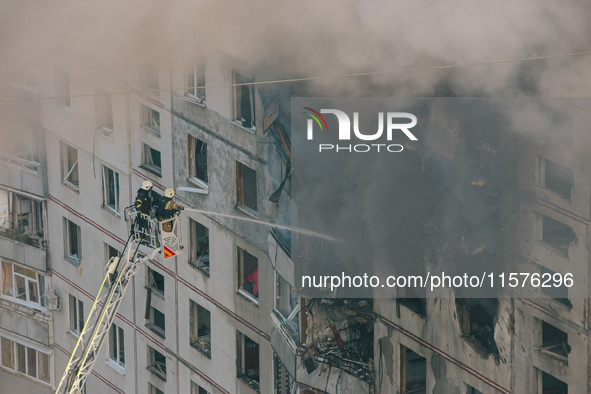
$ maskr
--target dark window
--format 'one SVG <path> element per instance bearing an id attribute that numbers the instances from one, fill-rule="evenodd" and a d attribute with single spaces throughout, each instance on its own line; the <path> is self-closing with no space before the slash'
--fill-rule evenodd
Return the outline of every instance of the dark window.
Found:
<path id="1" fill-rule="evenodd" d="M 75 224 L 69 220 L 64 218 L 64 233 L 65 255 L 66 259 L 75 264 L 78 265 L 80 264 L 81 256 L 80 233 L 80 227 Z"/>
<path id="2" fill-rule="evenodd" d="M 259 370 L 259 345 L 247 336 L 237 331 L 237 352 L 238 358 L 237 362 L 238 370 L 238 378 L 247 384 L 251 388 L 258 392 L 260 381 Z"/>
<path id="3" fill-rule="evenodd" d="M 568 344 L 568 334 L 554 326 L 544 321 L 541 322 L 542 340 L 540 351 L 545 354 L 552 356 L 558 359 L 563 363 L 567 363 L 568 359 L 568 355 L 571 350 Z"/>
<path id="4" fill-rule="evenodd" d="M 400 350 L 401 369 L 400 373 L 401 389 L 401 393 L 426 394 L 426 382 L 427 370 L 426 359 L 413 351 L 401 345 Z"/>
<path id="5" fill-rule="evenodd" d="M 247 212 L 256 215 L 257 209 L 257 191 L 256 172 L 247 166 L 239 162 L 236 162 L 236 169 L 237 173 L 236 177 L 237 185 L 237 206 L 243 209 Z"/>
<path id="6" fill-rule="evenodd" d="M 79 336 L 83 329 L 84 325 L 84 313 L 83 302 L 77 299 L 70 294 L 69 297 L 69 321 L 70 331 L 77 336 Z"/>
<path id="7" fill-rule="evenodd" d="M 164 296 L 165 287 L 164 276 L 156 271 L 155 271 L 148 267 L 147 272 L 148 277 L 147 280 L 147 286 L 158 293 Z"/>
<path id="8" fill-rule="evenodd" d="M 207 147 L 207 144 L 200 140 L 192 136 L 188 136 L 188 162 L 189 166 L 188 170 L 189 180 L 198 186 L 207 189 L 208 185 Z"/>
<path id="9" fill-rule="evenodd" d="M 234 84 L 235 82 L 234 96 L 235 100 L 234 105 L 234 110 L 235 114 L 234 119 L 242 125 L 242 127 L 249 128 L 254 130 L 255 126 L 254 90 L 254 85 L 251 85 L 253 81 L 234 71 Z"/>
<path id="10" fill-rule="evenodd" d="M 158 176 L 161 176 L 161 155 L 160 151 L 154 149 L 143 142 L 142 147 L 142 163 L 141 167 L 153 173 Z"/>
<path id="11" fill-rule="evenodd" d="M 568 394 L 568 385 L 564 382 L 554 377 L 553 376 L 542 371 L 541 371 L 542 389 L 542 394 Z"/>
<path id="12" fill-rule="evenodd" d="M 547 159 L 544 159 L 544 187 L 555 192 L 560 195 L 568 199 L 571 199 L 571 191 L 574 185 L 574 178 L 571 170 Z"/>
<path id="13" fill-rule="evenodd" d="M 190 344 L 211 359 L 211 316 L 209 311 L 200 305 L 190 300 Z"/>
<path id="14" fill-rule="evenodd" d="M 572 242 L 574 242 L 576 238 L 573 230 L 568 226 L 558 221 L 544 215 L 542 216 L 542 241 L 558 249 L 563 255 L 568 255 L 568 249 Z"/>
<path id="15" fill-rule="evenodd" d="M 147 369 L 157 376 L 159 378 L 164 381 L 166 381 L 166 357 L 162 354 L 149 346 L 148 347 L 148 364 Z"/>
<path id="16" fill-rule="evenodd" d="M 568 288 L 562 282 L 562 285 L 558 287 L 554 287 L 554 283 L 559 283 L 558 281 L 562 280 L 562 275 L 542 266 L 539 273 L 542 275 L 542 281 L 545 281 L 549 276 L 551 279 L 550 283 L 551 287 L 541 287 L 542 293 L 552 298 L 556 301 L 561 303 L 569 308 L 573 306 L 568 297 Z M 555 276 L 558 280 L 555 282 L 554 280 Z"/>
<path id="17" fill-rule="evenodd" d="M 209 230 L 201 224 L 189 218 L 190 228 L 190 251 L 189 262 L 197 268 L 198 268 L 208 275 L 210 271 L 209 235 Z"/>

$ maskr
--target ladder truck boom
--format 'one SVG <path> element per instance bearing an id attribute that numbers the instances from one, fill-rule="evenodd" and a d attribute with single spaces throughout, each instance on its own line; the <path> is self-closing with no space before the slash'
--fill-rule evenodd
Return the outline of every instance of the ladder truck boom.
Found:
<path id="1" fill-rule="evenodd" d="M 140 264 L 155 258 L 160 251 L 165 259 L 180 254 L 183 250 L 181 239 L 181 221 L 178 215 L 170 219 L 160 221 L 151 217 L 137 212 L 133 206 L 125 209 L 125 218 L 128 226 L 129 236 L 121 256 L 111 258 L 107 265 L 107 272 L 103 280 L 88 316 L 55 393 L 60 394 L 71 393 L 76 394 L 80 393 L 86 379 L 92 372 L 93 367 L 99 355 L 102 346 L 109 332 L 129 284 L 139 269 Z M 139 248 L 143 245 L 152 250 L 150 254 L 142 253 Z"/>

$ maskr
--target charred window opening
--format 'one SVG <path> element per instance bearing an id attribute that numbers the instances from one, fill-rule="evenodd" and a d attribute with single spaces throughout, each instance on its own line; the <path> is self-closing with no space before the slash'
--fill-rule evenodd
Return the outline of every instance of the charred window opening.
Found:
<path id="1" fill-rule="evenodd" d="M 247 166 L 237 161 L 236 164 L 236 172 L 237 206 L 238 208 L 251 215 L 256 216 L 257 208 L 257 195 L 256 172 Z"/>
<path id="2" fill-rule="evenodd" d="M 497 318 L 498 299 L 494 298 L 486 299 L 461 298 L 456 300 L 456 307 L 461 334 L 484 358 L 489 354 L 498 355 L 499 353 L 494 337 L 494 328 Z"/>
<path id="3" fill-rule="evenodd" d="M 575 233 L 572 228 L 562 223 L 542 214 L 542 241 L 547 244 L 557 249 L 562 254 L 567 256 L 569 247 L 576 239 Z"/>
<path id="4" fill-rule="evenodd" d="M 568 297 L 568 287 L 563 283 L 558 287 L 554 287 L 554 279 L 558 279 L 561 283 L 563 280 L 562 275 L 544 267 L 540 267 L 540 272 L 542 281 L 546 281 L 547 279 L 551 279 L 551 286 L 547 287 L 541 286 L 542 293 L 552 298 L 556 301 L 560 303 L 571 309 L 572 305 Z"/>
<path id="5" fill-rule="evenodd" d="M 160 113 L 157 111 L 143 104 L 140 104 L 141 120 L 141 126 L 146 129 L 160 136 Z"/>
<path id="6" fill-rule="evenodd" d="M 540 176 L 541 186 L 554 192 L 565 198 L 570 200 L 572 188 L 574 187 L 574 178 L 571 170 L 552 161 L 540 158 Z"/>
<path id="7" fill-rule="evenodd" d="M 568 334 L 556 327 L 544 321 L 541 321 L 541 345 L 539 349 L 542 353 L 556 358 L 567 365 L 568 359 L 568 355 L 571 349 L 568 343 Z"/>
<path id="8" fill-rule="evenodd" d="M 4 190 L 0 189 L 0 235 L 40 248 L 45 248 L 44 231 L 44 213 L 43 202 L 39 201 Z"/>
<path id="9" fill-rule="evenodd" d="M 149 346 L 148 347 L 148 364 L 147 369 L 159 378 L 164 381 L 166 381 L 166 357 L 162 354 Z"/>
<path id="10" fill-rule="evenodd" d="M 401 384 L 400 389 L 401 393 L 410 394 L 426 394 L 426 386 L 427 366 L 426 359 L 405 346 L 401 345 L 400 348 L 400 365 L 401 369 L 400 374 L 400 380 Z"/>
<path id="11" fill-rule="evenodd" d="M 237 248 L 238 260 L 238 276 L 239 280 L 238 287 L 238 292 L 250 299 L 258 303 L 259 290 L 258 277 L 258 259 L 254 256 L 240 248 Z"/>
<path id="12" fill-rule="evenodd" d="M 190 248 L 189 263 L 202 271 L 209 276 L 210 268 L 209 245 L 209 229 L 196 221 L 189 218 L 190 228 Z"/>
<path id="13" fill-rule="evenodd" d="M 568 394 L 568 384 L 564 382 L 545 372 L 538 370 L 539 374 L 538 392 L 542 394 Z"/>
<path id="14" fill-rule="evenodd" d="M 202 353 L 209 358 L 211 358 L 211 316 L 210 311 L 198 304 L 190 300 L 190 344 Z"/>
<path id="15" fill-rule="evenodd" d="M 258 392 L 260 388 L 259 363 L 259 344 L 240 332 L 237 332 L 237 364 L 238 378 L 248 385 L 249 387 Z"/>

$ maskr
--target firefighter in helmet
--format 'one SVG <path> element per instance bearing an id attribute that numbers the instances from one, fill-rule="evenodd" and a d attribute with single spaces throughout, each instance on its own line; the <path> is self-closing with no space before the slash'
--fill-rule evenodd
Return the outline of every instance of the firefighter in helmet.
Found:
<path id="1" fill-rule="evenodd" d="M 134 205 L 138 213 L 149 215 L 151 208 L 154 203 L 158 203 L 158 200 L 155 200 L 152 189 L 153 189 L 153 185 L 151 181 L 146 180 L 138 190 L 136 198 Z"/>
<path id="2" fill-rule="evenodd" d="M 176 204 L 172 198 L 176 195 L 174 188 L 169 188 L 165 190 L 164 194 L 160 200 L 156 214 L 159 220 L 163 221 L 162 226 L 163 230 L 167 232 L 172 231 L 172 224 L 170 220 L 168 220 L 172 218 L 185 208 L 182 205 Z"/>

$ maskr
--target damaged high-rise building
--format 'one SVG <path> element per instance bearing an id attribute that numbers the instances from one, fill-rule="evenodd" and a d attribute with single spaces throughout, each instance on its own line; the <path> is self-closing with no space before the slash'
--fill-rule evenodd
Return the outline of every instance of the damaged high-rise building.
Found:
<path id="1" fill-rule="evenodd" d="M 306 229 L 314 213 L 347 200 L 350 194 L 364 195 L 354 179 L 337 179 L 345 195 L 322 195 L 323 204 L 302 207 L 295 195 L 322 189 L 307 179 L 304 168 L 315 165 L 298 158 L 291 102 L 296 96 L 342 94 L 341 84 L 332 91 L 278 71 L 274 61 L 240 49 L 203 49 L 184 42 L 163 54 L 141 39 L 122 50 L 115 41 L 93 46 L 91 59 L 59 54 L 43 61 L 17 51 L 0 57 L 0 342 L 0 392 L 45 393 L 55 392 L 94 301 L 110 258 L 120 254 L 128 235 L 124 212 L 145 180 L 161 195 L 168 186 L 176 189 L 176 200 L 186 208 L 181 215 L 184 253 L 170 259 L 155 258 L 140 267 L 126 294 L 83 393 L 280 393 L 584 393 L 591 388 L 588 297 L 589 267 L 591 200 L 589 164 L 589 103 L 584 100 L 513 101 L 514 112 L 503 116 L 482 100 L 427 99 L 417 121 L 418 144 L 403 144 L 399 169 L 379 176 L 395 187 L 396 219 L 371 233 L 394 251 L 395 257 L 377 251 L 364 260 L 363 251 L 353 251 L 366 269 L 386 276 L 377 259 L 406 261 L 404 275 L 441 274 L 445 267 L 472 274 L 487 266 L 506 272 L 505 285 L 485 294 L 448 289 L 402 288 L 350 298 L 323 290 L 319 296 L 303 297 L 297 265 L 308 266 L 324 259 L 337 266 L 342 262 L 334 259 L 356 247 Z M 404 86 L 395 76 L 387 83 L 355 79 L 363 95 L 393 95 L 392 86 Z M 511 287 L 509 273 L 539 274 L 540 286 Z M 578 286 L 543 286 L 543 278 L 564 278 L 567 273 L 574 277 Z M 337 221 L 343 227 L 361 225 L 352 215 Z M 348 152 L 340 152 L 337 165 L 350 169 Z M 383 214 L 377 208 L 362 219 L 368 221 Z M 528 121 L 515 118 L 522 109 Z"/>

